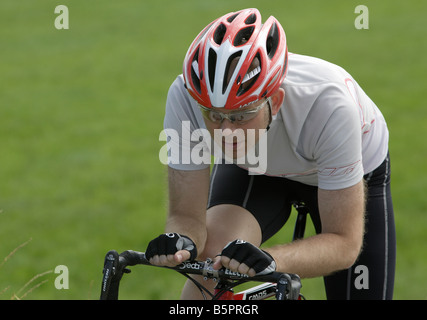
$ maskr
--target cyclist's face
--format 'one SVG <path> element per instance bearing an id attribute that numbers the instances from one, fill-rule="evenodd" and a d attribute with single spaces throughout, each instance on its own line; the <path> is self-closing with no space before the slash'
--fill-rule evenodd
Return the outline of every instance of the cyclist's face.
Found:
<path id="1" fill-rule="evenodd" d="M 239 157 L 246 154 L 259 140 L 261 136 L 261 129 L 266 129 L 270 122 L 271 116 L 271 102 L 266 99 L 263 99 L 253 104 L 239 110 L 226 110 L 222 108 L 205 109 L 201 108 L 206 126 L 211 135 L 214 139 L 216 144 L 221 147 L 223 151 L 227 152 L 227 156 L 237 159 Z"/>

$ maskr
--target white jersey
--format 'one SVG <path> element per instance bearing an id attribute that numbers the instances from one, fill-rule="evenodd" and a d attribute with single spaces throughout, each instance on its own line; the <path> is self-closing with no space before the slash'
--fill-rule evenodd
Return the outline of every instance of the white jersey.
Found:
<path id="1" fill-rule="evenodd" d="M 274 118 L 267 133 L 267 166 L 264 174 L 286 178 L 324 189 L 333 190 L 349 187 L 360 181 L 364 175 L 372 171 L 382 163 L 388 153 L 388 130 L 385 120 L 378 108 L 349 74 L 340 67 L 321 59 L 289 53 L 288 72 L 282 86 L 285 91 L 285 99 L 278 114 Z M 164 125 L 165 129 L 171 129 L 181 133 L 183 122 L 190 124 L 190 131 L 205 127 L 204 121 L 198 106 L 185 89 L 181 74 L 171 86 L 168 95 Z M 197 170 L 205 168 L 210 164 L 182 163 L 171 161 L 168 166 L 180 170 Z M 177 141 L 171 138 L 169 144 L 179 144 L 182 153 L 189 152 L 198 142 L 185 140 L 184 136 Z"/>

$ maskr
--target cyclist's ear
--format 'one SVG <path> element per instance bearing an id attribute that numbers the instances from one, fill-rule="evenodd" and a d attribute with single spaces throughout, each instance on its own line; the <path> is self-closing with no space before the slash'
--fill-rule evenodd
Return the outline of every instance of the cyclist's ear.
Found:
<path id="1" fill-rule="evenodd" d="M 279 87 L 270 97 L 272 106 L 272 114 L 273 116 L 277 114 L 284 101 L 285 96 L 285 92 L 283 88 Z"/>

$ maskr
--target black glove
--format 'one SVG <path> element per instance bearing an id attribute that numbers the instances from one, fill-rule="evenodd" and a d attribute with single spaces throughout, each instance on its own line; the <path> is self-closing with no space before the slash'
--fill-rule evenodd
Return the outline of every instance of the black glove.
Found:
<path id="1" fill-rule="evenodd" d="M 150 242 L 146 250 L 145 254 L 147 261 L 151 258 L 156 255 L 165 255 L 174 254 L 178 251 L 182 250 L 186 250 L 190 252 L 190 260 L 194 260 L 197 256 L 197 251 L 196 247 L 194 243 L 191 239 L 186 236 L 175 233 L 167 233 L 161 235 Z"/>
<path id="2" fill-rule="evenodd" d="M 271 255 L 248 242 L 241 240 L 236 240 L 227 244 L 221 252 L 221 256 L 225 256 L 231 259 L 238 261 L 239 263 L 247 265 L 250 268 L 254 269 L 257 275 L 263 275 L 268 274 L 276 270 L 276 264 L 274 260 Z"/>

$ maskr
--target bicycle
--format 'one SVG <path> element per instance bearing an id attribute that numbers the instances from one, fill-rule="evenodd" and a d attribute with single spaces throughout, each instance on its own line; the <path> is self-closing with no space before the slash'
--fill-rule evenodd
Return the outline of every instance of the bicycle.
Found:
<path id="1" fill-rule="evenodd" d="M 187 261 L 175 267 L 153 266 L 155 267 L 173 270 L 183 275 L 192 281 L 200 291 L 206 301 L 208 296 L 213 300 L 263 300 L 274 297 L 277 300 L 298 300 L 305 299 L 300 292 L 302 285 L 299 276 L 295 274 L 275 272 L 265 275 L 260 275 L 252 277 L 223 268 L 219 270 L 213 270 L 213 261 L 209 259 L 205 261 Z M 145 253 L 131 250 L 127 250 L 119 254 L 116 250 L 111 250 L 105 255 L 100 300 L 118 300 L 120 282 L 124 274 L 132 271 L 126 267 L 138 265 L 152 266 L 145 257 Z M 307 207 L 302 202 L 292 202 L 298 213 L 294 229 L 293 240 L 299 239 L 303 238 L 305 229 L 307 213 L 309 214 Z M 190 276 L 192 275 L 200 275 L 206 279 L 212 279 L 217 282 L 213 294 L 199 282 Z M 261 282 L 263 283 L 235 294 L 233 288 L 247 282 Z"/>

